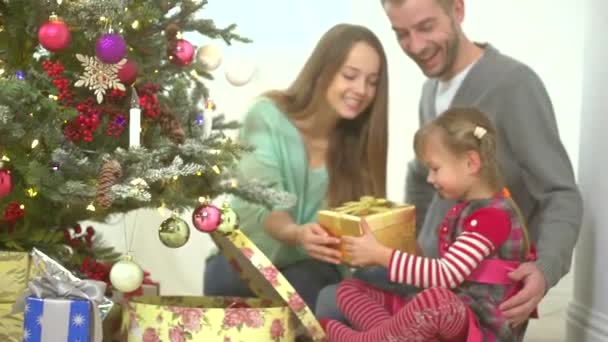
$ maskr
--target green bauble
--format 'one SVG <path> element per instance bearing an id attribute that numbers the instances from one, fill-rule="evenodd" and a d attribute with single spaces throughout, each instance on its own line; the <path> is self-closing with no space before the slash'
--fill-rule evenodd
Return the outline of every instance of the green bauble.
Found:
<path id="1" fill-rule="evenodd" d="M 162 222 L 159 228 L 159 238 L 162 243 L 166 246 L 170 248 L 177 248 L 181 247 L 187 243 L 189 239 L 190 235 L 190 229 L 188 225 L 185 221 L 178 217 L 171 217 L 166 220 Z"/>
<path id="2" fill-rule="evenodd" d="M 237 229 L 239 224 L 239 220 L 238 216 L 234 210 L 225 204 L 222 208 L 221 221 L 220 225 L 218 227 L 218 231 L 224 234 L 228 234 Z"/>

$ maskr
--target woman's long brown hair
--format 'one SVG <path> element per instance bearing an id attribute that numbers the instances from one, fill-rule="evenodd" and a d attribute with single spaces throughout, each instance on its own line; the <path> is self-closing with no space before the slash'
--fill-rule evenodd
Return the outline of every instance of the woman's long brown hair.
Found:
<path id="1" fill-rule="evenodd" d="M 285 91 L 273 91 L 265 94 L 293 119 L 300 119 L 314 115 L 328 115 L 331 110 L 326 100 L 327 89 L 345 62 L 352 47 L 359 42 L 364 42 L 376 50 L 380 57 L 381 64 L 375 98 L 368 107 L 354 120 L 340 119 L 337 123 L 334 131 L 330 138 L 326 161 L 329 177 L 327 204 L 331 207 L 337 206 L 347 201 L 355 200 L 364 195 L 372 195 L 378 197 L 386 197 L 386 175 L 388 136 L 388 84 L 387 59 L 381 43 L 375 34 L 363 26 L 347 24 L 339 24 L 330 29 L 320 40 L 294 82 Z"/>

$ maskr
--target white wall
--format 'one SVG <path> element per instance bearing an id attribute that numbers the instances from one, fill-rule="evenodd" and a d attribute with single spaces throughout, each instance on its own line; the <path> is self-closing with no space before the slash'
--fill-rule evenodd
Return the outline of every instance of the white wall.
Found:
<path id="1" fill-rule="evenodd" d="M 225 62 L 235 58 L 250 57 L 258 64 L 258 73 L 250 84 L 238 88 L 228 85 L 223 74 L 223 64 L 214 73 L 216 80 L 207 83 L 218 106 L 231 118 L 239 119 L 252 97 L 268 89 L 287 86 L 294 77 L 323 32 L 336 23 L 351 22 L 368 26 L 380 36 L 388 54 L 390 75 L 390 136 L 388 198 L 402 201 L 406 164 L 413 156 L 411 141 L 417 126 L 417 107 L 423 76 L 401 51 L 395 40 L 389 24 L 378 1 L 346 0 L 319 0 L 297 1 L 271 0 L 246 1 L 240 0 L 213 0 L 203 16 L 213 18 L 220 25 L 237 23 L 242 34 L 255 40 L 252 44 L 237 44 L 227 48 L 221 41 L 215 42 L 225 51 Z M 509 0 L 465 1 L 468 6 L 464 29 L 474 40 L 490 42 L 502 51 L 527 63 L 539 73 L 553 99 L 561 135 L 576 169 L 578 156 L 581 96 L 582 40 L 582 11 L 575 2 L 563 0 Z M 163 294 L 201 294 L 203 260 L 211 245 L 208 238 L 195 232 L 189 244 L 179 250 L 170 250 L 162 246 L 156 235 L 156 229 L 162 220 L 154 210 L 138 214 L 136 240 L 133 245 L 135 257 L 145 269 L 151 271 L 153 278 L 161 281 Z M 106 238 L 120 249 L 124 248 L 124 235 L 122 226 L 104 227 Z M 209 42 L 200 36 L 191 35 L 185 37 L 200 46 Z M 134 218 L 128 217 L 129 226 Z"/>
<path id="2" fill-rule="evenodd" d="M 606 133 L 608 126 L 608 103 L 605 96 L 608 85 L 608 69 L 605 65 L 608 55 L 608 38 L 605 34 L 598 36 L 598 32 L 605 33 L 608 29 L 608 24 L 604 15 L 608 9 L 608 3 L 604 0 L 585 0 L 584 5 L 587 12 L 585 25 L 583 81 L 583 100 L 581 124 L 581 138 L 579 179 L 585 207 L 583 221 L 575 263 L 574 294 L 568 309 L 568 320 L 567 341 L 599 342 L 608 340 L 608 294 L 606 290 L 608 283 L 608 275 L 606 271 L 608 232 L 606 225 L 608 214 L 605 208 L 605 200 L 608 189 L 608 181 L 605 176 L 605 167 L 608 167 L 608 156 L 605 152 L 608 148 Z"/>

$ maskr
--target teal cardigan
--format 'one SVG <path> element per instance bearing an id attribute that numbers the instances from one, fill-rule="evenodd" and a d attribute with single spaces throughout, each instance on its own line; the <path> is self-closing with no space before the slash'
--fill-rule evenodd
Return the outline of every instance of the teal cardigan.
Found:
<path id="1" fill-rule="evenodd" d="M 317 211 L 324 206 L 328 183 L 328 175 L 325 167 L 310 169 L 306 150 L 299 131 L 283 112 L 269 98 L 260 98 L 250 108 L 245 116 L 239 136 L 240 142 L 255 147 L 254 151 L 245 155 L 239 163 L 239 172 L 241 177 L 254 178 L 264 182 L 273 183 L 275 188 L 290 193 L 298 199 L 294 207 L 278 206 L 272 209 L 287 211 L 297 224 L 316 222 Z M 265 230 L 264 221 L 271 210 L 234 197 L 230 203 L 239 216 L 241 229 L 276 266 L 280 268 L 310 258 L 301 247 L 291 246 L 273 239 Z"/>

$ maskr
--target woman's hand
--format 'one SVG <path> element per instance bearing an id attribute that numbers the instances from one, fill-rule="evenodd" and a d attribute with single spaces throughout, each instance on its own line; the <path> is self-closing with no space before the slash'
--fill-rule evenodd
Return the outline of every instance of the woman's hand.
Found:
<path id="1" fill-rule="evenodd" d="M 336 248 L 340 241 L 339 239 L 331 236 L 319 225 L 316 223 L 307 223 L 297 227 L 297 239 L 299 243 L 311 257 L 326 262 L 334 264 L 340 264 L 341 260 L 341 253 Z"/>

